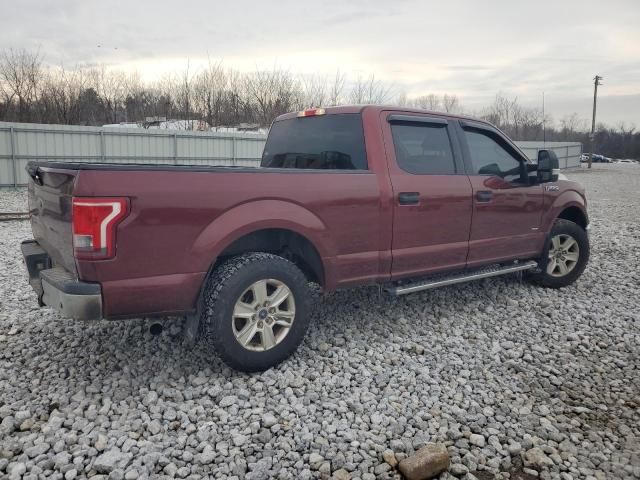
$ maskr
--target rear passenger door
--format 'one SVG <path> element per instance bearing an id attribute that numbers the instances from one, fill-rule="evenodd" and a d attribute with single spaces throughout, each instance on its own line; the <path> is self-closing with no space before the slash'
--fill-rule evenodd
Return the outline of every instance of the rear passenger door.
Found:
<path id="1" fill-rule="evenodd" d="M 468 250 L 468 241 L 472 211 L 472 192 L 470 182 L 464 171 L 459 148 L 447 118 L 411 113 L 382 112 L 382 125 L 389 171 L 393 192 L 392 279 L 419 275 L 447 269 L 461 269 L 465 267 Z"/>

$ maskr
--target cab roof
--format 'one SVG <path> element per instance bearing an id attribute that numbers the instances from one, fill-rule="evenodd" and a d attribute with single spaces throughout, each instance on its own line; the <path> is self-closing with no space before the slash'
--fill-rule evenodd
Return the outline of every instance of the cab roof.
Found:
<path id="1" fill-rule="evenodd" d="M 467 120 L 491 125 L 489 122 L 476 118 L 468 116 L 449 113 L 432 111 L 424 109 L 405 107 L 390 105 L 379 105 L 369 104 L 367 105 L 347 105 L 324 107 L 316 107 L 323 109 L 325 115 L 338 114 L 348 114 L 361 113 L 366 110 L 371 110 L 379 112 L 386 111 L 390 111 L 407 113 L 426 114 L 434 116 L 446 118 Z M 299 112 L 290 112 L 281 115 L 276 118 L 274 122 L 298 117 Z"/>

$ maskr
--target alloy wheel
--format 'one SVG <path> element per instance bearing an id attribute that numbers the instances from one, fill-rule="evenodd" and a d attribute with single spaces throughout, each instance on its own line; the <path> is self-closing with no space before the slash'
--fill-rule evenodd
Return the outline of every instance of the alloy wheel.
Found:
<path id="1" fill-rule="evenodd" d="M 560 234 L 552 237 L 549 252 L 547 268 L 547 274 L 556 277 L 563 277 L 572 271 L 578 263 L 580 253 L 580 249 L 577 241 L 571 236 L 567 234 Z"/>
<path id="2" fill-rule="evenodd" d="M 235 303 L 232 316 L 232 328 L 236 339 L 245 349 L 253 351 L 267 351 L 281 343 L 289 332 L 295 319 L 295 302 L 293 294 L 287 285 L 278 280 L 272 279 L 257 280 L 243 292 Z"/>

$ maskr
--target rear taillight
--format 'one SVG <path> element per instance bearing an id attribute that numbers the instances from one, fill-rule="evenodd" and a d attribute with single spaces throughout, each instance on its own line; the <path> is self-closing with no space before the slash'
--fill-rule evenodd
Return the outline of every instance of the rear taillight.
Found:
<path id="1" fill-rule="evenodd" d="M 115 197 L 73 197 L 72 215 L 74 256 L 78 259 L 109 259 L 115 255 L 116 243 L 116 226 L 129 214 L 129 204 L 127 198 Z"/>

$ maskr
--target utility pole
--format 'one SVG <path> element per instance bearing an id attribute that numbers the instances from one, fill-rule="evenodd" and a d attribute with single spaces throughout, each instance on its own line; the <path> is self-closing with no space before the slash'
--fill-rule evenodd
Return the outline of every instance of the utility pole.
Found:
<path id="1" fill-rule="evenodd" d="M 594 139 L 595 135 L 596 115 L 597 94 L 598 86 L 603 84 L 599 82 L 604 78 L 596 74 L 594 78 L 594 94 L 593 103 L 592 124 L 590 136 L 590 154 L 588 164 L 588 168 L 592 168 L 592 164 L 594 152 Z"/>
<path id="2" fill-rule="evenodd" d="M 543 117 L 542 121 L 543 129 L 543 146 L 546 146 L 546 126 L 545 105 L 545 94 L 543 90 L 542 95 L 542 113 Z"/>

